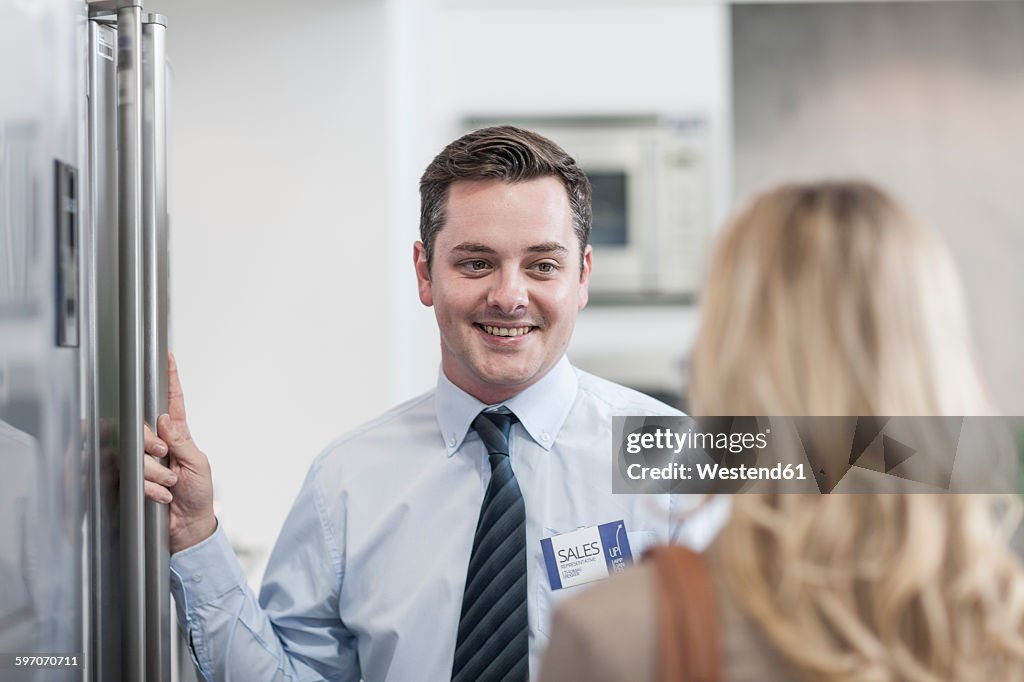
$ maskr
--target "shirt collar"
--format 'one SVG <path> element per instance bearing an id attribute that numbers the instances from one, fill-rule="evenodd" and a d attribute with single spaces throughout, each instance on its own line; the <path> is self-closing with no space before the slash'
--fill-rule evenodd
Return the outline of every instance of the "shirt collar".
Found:
<path id="1" fill-rule="evenodd" d="M 502 403 L 515 414 L 526 431 L 534 441 L 546 451 L 550 451 L 574 403 L 578 387 L 578 377 L 565 355 L 535 384 Z M 488 406 L 453 384 L 440 369 L 436 395 L 437 418 L 448 456 L 453 455 L 461 446 L 476 416 Z"/>

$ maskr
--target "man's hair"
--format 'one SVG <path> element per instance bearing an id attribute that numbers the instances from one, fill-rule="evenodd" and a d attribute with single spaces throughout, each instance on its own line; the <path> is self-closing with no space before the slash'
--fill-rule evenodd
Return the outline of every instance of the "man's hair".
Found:
<path id="1" fill-rule="evenodd" d="M 497 126 L 476 130 L 457 139 L 440 152 L 425 170 L 420 181 L 421 208 L 420 237 L 424 245 L 428 268 L 432 262 L 434 243 L 446 220 L 445 210 L 450 186 L 457 180 L 497 180 L 512 183 L 550 176 L 558 178 L 566 190 L 571 209 L 574 230 L 579 242 L 581 266 L 591 227 L 591 184 L 574 159 L 555 143 L 536 133 L 512 126 Z"/>

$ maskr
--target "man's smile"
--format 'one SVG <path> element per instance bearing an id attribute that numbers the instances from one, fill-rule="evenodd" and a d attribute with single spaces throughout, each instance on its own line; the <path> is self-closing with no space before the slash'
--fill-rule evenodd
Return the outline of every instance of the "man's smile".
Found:
<path id="1" fill-rule="evenodd" d="M 474 323 L 475 328 L 483 331 L 488 335 L 496 337 L 517 337 L 524 336 L 539 328 L 536 326 L 528 325 L 512 327 Z"/>

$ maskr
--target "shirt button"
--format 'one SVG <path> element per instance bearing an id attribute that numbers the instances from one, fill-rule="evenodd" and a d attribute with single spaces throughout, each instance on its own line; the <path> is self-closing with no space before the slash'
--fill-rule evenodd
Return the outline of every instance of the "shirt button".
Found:
<path id="1" fill-rule="evenodd" d="M 547 432 L 543 432 L 541 435 L 541 439 L 546 442 L 550 440 L 550 434 Z"/>
<path id="2" fill-rule="evenodd" d="M 192 575 L 192 581 L 196 583 L 200 583 L 202 579 L 202 575 L 200 573 L 196 573 Z"/>
<path id="3" fill-rule="evenodd" d="M 454 447 L 456 443 L 456 439 L 455 437 L 451 437 L 448 442 L 449 446 L 450 447 Z"/>

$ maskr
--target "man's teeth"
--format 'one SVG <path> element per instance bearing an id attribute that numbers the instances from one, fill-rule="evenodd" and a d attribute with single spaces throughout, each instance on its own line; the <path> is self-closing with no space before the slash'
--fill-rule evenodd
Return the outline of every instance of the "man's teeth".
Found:
<path id="1" fill-rule="evenodd" d="M 507 336 L 511 337 L 525 335 L 531 330 L 531 327 L 509 328 L 498 327 L 483 325 L 484 330 L 489 334 L 497 336 Z"/>

